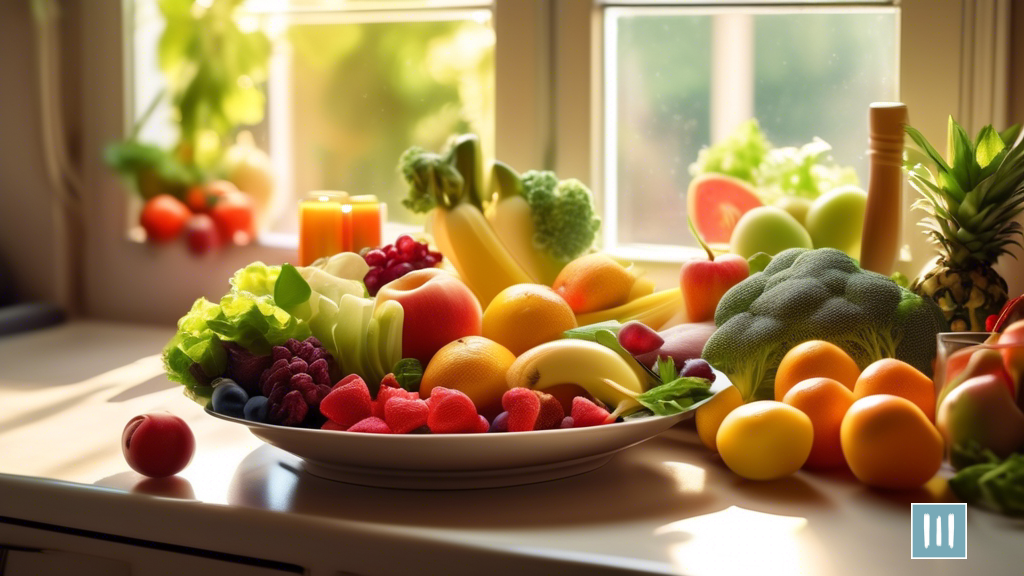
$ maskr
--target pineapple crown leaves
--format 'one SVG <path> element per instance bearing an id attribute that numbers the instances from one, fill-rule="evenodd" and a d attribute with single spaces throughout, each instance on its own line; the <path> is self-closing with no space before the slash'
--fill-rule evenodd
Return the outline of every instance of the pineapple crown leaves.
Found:
<path id="1" fill-rule="evenodd" d="M 1011 220 L 1024 210 L 1024 141 L 1019 124 L 1000 132 L 986 125 L 972 142 L 965 130 L 950 117 L 947 144 L 947 155 L 944 159 L 919 131 L 908 125 L 904 129 L 914 142 L 934 164 L 934 172 L 920 164 L 907 165 L 910 183 L 922 196 L 913 206 L 929 214 L 922 224 L 931 239 L 938 245 L 946 259 L 958 263 L 974 260 L 993 262 L 1013 245 L 1021 246 L 1016 237 L 1024 238 L 1021 225 Z"/>

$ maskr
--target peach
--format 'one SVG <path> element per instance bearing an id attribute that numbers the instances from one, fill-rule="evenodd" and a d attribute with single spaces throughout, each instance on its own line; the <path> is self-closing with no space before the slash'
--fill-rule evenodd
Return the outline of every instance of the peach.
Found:
<path id="1" fill-rule="evenodd" d="M 402 357 L 417 358 L 425 368 L 437 351 L 449 343 L 463 337 L 481 335 L 482 310 L 479 302 L 467 286 L 451 273 L 437 268 L 428 268 L 412 272 L 381 287 L 377 295 L 377 306 L 391 299 L 402 305 L 404 312 L 402 339 Z"/>

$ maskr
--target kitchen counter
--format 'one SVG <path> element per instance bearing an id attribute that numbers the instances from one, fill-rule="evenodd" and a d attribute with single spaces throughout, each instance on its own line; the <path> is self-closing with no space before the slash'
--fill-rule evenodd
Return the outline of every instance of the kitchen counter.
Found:
<path id="1" fill-rule="evenodd" d="M 239 573 L 379 574 L 582 573 L 818 575 L 906 574 L 1020 574 L 1024 565 L 1024 523 L 971 507 L 967 512 L 967 561 L 910 560 L 910 503 L 954 501 L 942 476 L 915 492 L 879 492 L 861 486 L 849 473 L 799 474 L 779 481 L 760 483 L 740 480 L 700 444 L 689 422 L 619 454 L 602 469 L 564 480 L 511 488 L 445 492 L 386 490 L 332 482 L 304 473 L 299 459 L 259 441 L 243 427 L 208 416 L 163 377 L 158 352 L 173 332 L 167 328 L 79 322 L 0 340 L 0 545 L 13 549 L 71 551 L 135 566 L 136 573 L 159 574 L 229 565 Z M 121 431 L 131 416 L 163 409 L 186 419 L 196 436 L 196 454 L 190 466 L 177 477 L 150 481 L 128 469 L 120 450 Z"/>

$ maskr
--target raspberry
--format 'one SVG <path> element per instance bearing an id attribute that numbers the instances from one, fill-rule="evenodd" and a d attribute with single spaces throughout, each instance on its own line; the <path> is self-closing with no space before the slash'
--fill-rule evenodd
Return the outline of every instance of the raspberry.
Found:
<path id="1" fill-rule="evenodd" d="M 392 431 L 384 421 L 375 417 L 368 417 L 362 420 L 361 420 L 348 429 L 348 432 L 372 433 L 377 434 L 392 434 Z"/>
<path id="2" fill-rule="evenodd" d="M 331 389 L 330 369 L 333 359 L 316 338 L 311 337 L 302 342 L 291 338 L 282 346 L 273 346 L 271 355 L 273 362 L 268 369 L 263 371 L 259 379 L 258 388 L 268 399 L 268 419 L 270 423 L 293 426 L 302 424 L 310 413 L 316 414 L 321 402 Z"/>
<path id="3" fill-rule="evenodd" d="M 364 419 L 372 416 L 372 407 L 368 389 L 361 379 L 357 381 L 352 381 L 330 392 L 321 402 L 320 409 L 322 414 L 343 428 L 348 428 Z"/>
<path id="4" fill-rule="evenodd" d="M 385 422 L 395 434 L 405 434 L 427 424 L 429 409 L 423 400 L 400 397 L 392 397 L 384 405 Z"/>
<path id="5" fill-rule="evenodd" d="M 537 395 L 532 390 L 525 388 L 512 388 L 504 393 L 502 400 L 502 407 L 509 413 L 507 426 L 509 432 L 528 431 L 533 430 L 541 409 L 541 402 Z"/>
<path id="6" fill-rule="evenodd" d="M 460 391 L 437 387 L 432 390 L 429 406 L 428 421 L 428 426 L 434 434 L 454 433 L 468 433 L 476 431 L 480 425 L 477 410 L 471 399 Z"/>
<path id="7" fill-rule="evenodd" d="M 577 396 L 573 400 L 571 414 L 575 428 L 586 427 L 606 424 L 611 421 L 609 412 L 585 398 Z"/>
<path id="8" fill-rule="evenodd" d="M 502 432 L 508 432 L 508 419 L 509 415 L 508 412 L 501 412 L 492 422 L 489 431 L 497 433 Z"/>
<path id="9" fill-rule="evenodd" d="M 560 401 L 552 395 L 538 391 L 534 391 L 540 401 L 540 410 L 534 425 L 533 429 L 538 430 L 554 429 L 559 427 L 562 421 L 565 416 L 565 412 Z"/>
<path id="10" fill-rule="evenodd" d="M 559 428 L 563 429 L 572 428 L 574 427 L 574 419 L 570 416 L 566 416 L 562 421 Z"/>

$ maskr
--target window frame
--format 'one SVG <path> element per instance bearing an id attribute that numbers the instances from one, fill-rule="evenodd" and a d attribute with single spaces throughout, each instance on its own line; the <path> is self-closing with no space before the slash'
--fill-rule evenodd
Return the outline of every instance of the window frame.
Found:
<path id="1" fill-rule="evenodd" d="M 999 79 L 1003 55 L 997 48 L 1005 37 L 997 41 L 987 35 L 988 44 L 973 35 L 974 25 L 1001 20 L 986 12 L 1006 9 L 981 7 L 971 0 L 951 0 L 940 2 L 928 0 L 869 0 L 828 4 L 832 6 L 869 6 L 890 5 L 898 7 L 899 78 L 897 83 L 900 100 L 907 104 L 912 121 L 931 141 L 944 142 L 947 116 L 954 110 L 960 118 L 968 118 L 966 130 L 976 129 L 972 124 L 994 116 L 998 121 L 1000 105 L 1004 110 L 1007 103 L 998 101 L 998 86 L 975 99 L 990 109 L 990 114 L 976 113 L 970 99 L 972 91 L 987 86 L 985 78 Z M 753 9 L 760 11 L 774 6 L 805 7 L 814 0 L 774 2 L 770 0 L 731 2 L 698 1 L 580 0 L 552 0 L 560 19 L 555 34 L 554 76 L 573 75 L 579 67 L 588 67 L 589 99 L 564 84 L 555 84 L 556 135 L 554 169 L 561 174 L 584 175 L 595 195 L 601 214 L 605 215 L 605 125 L 603 12 L 606 8 L 624 6 L 673 6 Z M 640 263 L 662 287 L 677 282 L 679 262 L 703 254 L 699 248 L 679 247 L 672 254 L 635 247 L 614 245 L 603 247 L 614 256 Z M 917 218 L 909 217 L 915 194 L 905 185 L 902 240 L 916 258 L 900 260 L 897 270 L 911 277 L 916 276 L 933 252 L 917 225 Z M 589 131 L 573 130 L 583 124 L 578 117 L 586 114 L 591 117 Z M 1004 273 L 1010 282 L 1010 275 L 1021 276 L 1021 272 L 1006 267 Z M 587 147 L 589 154 L 580 154 L 571 147 Z M 959 39 L 963 41 L 935 42 L 935 38 Z M 935 62 L 952 63 L 943 65 L 937 74 Z M 589 34 L 580 34 L 578 29 L 589 28 Z M 563 113 L 567 114 L 567 125 L 563 126 Z"/>
<path id="2" fill-rule="evenodd" d="M 122 181 L 103 163 L 102 153 L 105 146 L 124 137 L 131 100 L 125 78 L 131 0 L 91 3 L 77 15 L 82 42 L 79 57 L 81 78 L 104 80 L 83 82 L 78 95 L 82 121 L 79 143 L 86 191 L 83 200 L 84 233 L 80 245 L 86 315 L 137 322 L 172 322 L 199 296 L 218 298 L 226 288 L 226 279 L 235 270 L 254 260 L 281 262 L 295 259 L 295 249 L 254 244 L 223 250 L 199 259 L 188 254 L 183 243 L 158 248 L 127 240 L 122 224 L 130 218 Z M 654 1 L 549 0 L 494 0 L 496 117 L 495 155 L 518 167 L 547 167 L 587 182 L 595 192 L 598 209 L 603 211 L 603 96 L 602 11 L 606 5 L 658 4 Z M 981 104 L 987 102 L 994 120 L 1005 117 L 1006 102 L 999 103 L 998 85 L 994 89 L 984 80 L 999 77 L 999 58 L 1007 56 L 987 48 L 982 33 L 975 37 L 973 27 L 996 21 L 986 11 L 1003 9 L 968 0 L 900 0 L 900 99 L 908 105 L 913 122 L 931 141 L 944 141 L 946 115 L 951 111 L 968 120 L 966 128 L 986 117 Z M 677 258 L 659 262 L 642 253 L 630 254 L 663 287 L 678 282 L 678 262 L 693 253 L 681 248 Z M 919 248 L 925 245 L 911 218 L 904 218 L 904 241 Z M 1021 271 L 1003 270 L 1012 288 L 1020 283 Z M 914 275 L 913 263 L 903 263 L 903 272 Z M 914 195 L 905 193 L 905 216 Z M 943 69 L 936 72 L 934 62 L 943 62 Z M 675 2 L 693 6 L 701 2 Z M 937 37 L 955 41 L 934 42 Z"/>

